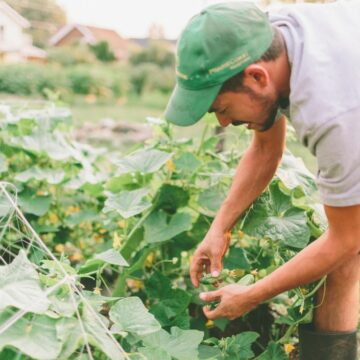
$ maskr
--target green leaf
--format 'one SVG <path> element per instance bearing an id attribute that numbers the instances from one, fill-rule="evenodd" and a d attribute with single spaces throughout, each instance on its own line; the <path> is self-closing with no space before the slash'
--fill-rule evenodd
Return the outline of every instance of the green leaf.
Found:
<path id="1" fill-rule="evenodd" d="M 186 206 L 188 202 L 190 197 L 188 192 L 181 187 L 169 184 L 165 184 L 161 186 L 159 192 L 158 199 L 155 206 L 157 209 L 161 209 L 171 214 L 174 214 L 178 208 Z"/>
<path id="2" fill-rule="evenodd" d="M 58 335 L 64 345 L 58 359 L 64 360 L 69 358 L 76 350 L 84 345 L 86 340 L 93 346 L 98 348 L 112 360 L 124 359 L 124 354 L 120 347 L 109 336 L 99 322 L 101 320 L 107 328 L 108 326 L 108 320 L 104 317 L 98 314 L 99 320 L 96 320 L 94 316 L 87 307 L 84 307 L 82 319 L 84 328 L 87 335 L 85 340 L 78 319 L 70 318 L 63 318 L 58 322 L 57 327 Z"/>
<path id="3" fill-rule="evenodd" d="M 176 171 L 178 171 L 188 173 L 193 173 L 200 167 L 201 163 L 192 153 L 188 152 L 184 153 L 182 153 L 178 158 L 174 160 L 175 167 Z"/>
<path id="4" fill-rule="evenodd" d="M 134 177 L 132 174 L 126 173 L 125 175 L 110 178 L 105 185 L 105 189 L 113 193 L 117 193 L 123 190 L 130 190 L 129 188 L 133 186 L 137 187 L 136 184 Z"/>
<path id="5" fill-rule="evenodd" d="M 119 252 L 113 249 L 110 249 L 106 251 L 99 254 L 95 255 L 95 259 L 97 259 L 109 264 L 121 266 L 129 266 L 129 265 Z"/>
<path id="6" fill-rule="evenodd" d="M 35 359 L 44 360 L 57 359 L 61 349 L 61 342 L 57 339 L 56 324 L 56 320 L 50 318 L 42 315 L 32 315 L 30 316 L 24 317 L 15 322 L 11 327 L 4 332 L 0 334 L 0 350 L 5 346 L 12 346 L 18 349 L 25 354 Z M 14 314 L 8 311 L 0 314 L 0 323 L 3 324 Z"/>
<path id="7" fill-rule="evenodd" d="M 191 229 L 192 225 L 191 220 L 191 215 L 184 213 L 178 213 L 172 216 L 168 224 L 167 221 L 167 217 L 165 213 L 161 211 L 150 214 L 148 218 L 144 224 L 145 232 L 144 238 L 146 242 L 151 243 L 157 243 L 172 239 L 174 237 L 179 234 L 183 232 Z"/>
<path id="8" fill-rule="evenodd" d="M 97 347 L 102 351 L 112 360 L 119 360 L 124 359 L 124 353 L 116 342 L 111 339 L 109 335 L 105 332 L 104 328 L 99 324 L 99 321 L 95 320 L 94 316 L 87 307 L 83 312 L 83 317 L 84 321 L 85 329 L 90 335 L 89 339 L 91 344 Z M 98 314 L 99 319 L 101 319 L 107 328 L 109 327 L 108 320 L 104 317 L 102 315 Z"/>
<path id="9" fill-rule="evenodd" d="M 251 348 L 252 345 L 256 340 L 259 336 L 259 334 L 255 332 L 247 331 L 231 337 L 226 339 L 227 345 L 226 347 L 228 355 L 230 355 L 229 359 L 244 360 L 252 359 L 255 356 Z"/>
<path id="10" fill-rule="evenodd" d="M 219 209 L 226 196 L 226 193 L 222 190 L 217 187 L 213 187 L 207 189 L 203 191 L 199 194 L 198 203 L 201 207 L 211 211 L 210 212 L 214 215 Z"/>
<path id="11" fill-rule="evenodd" d="M 202 360 L 216 360 L 221 359 L 221 350 L 217 347 L 216 346 L 200 345 L 199 348 L 199 359 Z"/>
<path id="12" fill-rule="evenodd" d="M 231 247 L 229 252 L 227 255 L 224 259 L 224 267 L 231 270 L 234 269 L 238 269 L 238 268 L 246 270 L 250 270 L 251 266 L 244 249 L 236 247 Z"/>
<path id="13" fill-rule="evenodd" d="M 198 348 L 204 336 L 203 332 L 196 330 L 183 330 L 176 327 L 171 327 L 171 335 L 162 329 L 156 333 L 152 334 L 142 337 L 143 342 L 147 348 L 159 348 L 167 352 L 169 355 L 178 360 L 195 360 L 199 358 Z"/>
<path id="14" fill-rule="evenodd" d="M 310 238 L 310 232 L 307 226 L 307 218 L 304 210 L 294 207 L 291 202 L 291 198 L 280 191 L 277 183 L 272 183 L 269 188 L 269 193 L 264 195 L 255 203 L 246 216 L 243 223 L 243 231 L 249 235 L 261 238 L 265 237 L 275 241 L 281 241 L 284 245 L 296 248 L 304 248 L 307 244 Z"/>
<path id="15" fill-rule="evenodd" d="M 18 198 L 18 202 L 20 206 L 25 213 L 31 214 L 39 216 L 42 216 L 47 213 L 49 209 L 51 204 L 52 198 L 49 194 L 49 196 L 39 196 L 34 193 L 28 192 L 30 191 L 26 191 L 22 193 L 21 193 Z"/>
<path id="16" fill-rule="evenodd" d="M 21 182 L 27 182 L 32 179 L 34 179 L 38 181 L 42 181 L 45 180 L 50 184 L 57 184 L 61 183 L 65 176 L 65 172 L 63 170 L 59 169 L 41 169 L 35 166 L 28 169 L 27 170 L 17 174 L 15 177 L 15 179 Z"/>
<path id="17" fill-rule="evenodd" d="M 141 347 L 140 349 L 139 347 L 139 352 L 145 356 L 146 356 L 146 359 L 167 360 L 171 360 L 172 359 L 170 355 L 164 350 L 163 349 L 146 347 Z"/>
<path id="18" fill-rule="evenodd" d="M 288 189 L 293 190 L 298 187 L 299 187 L 303 190 L 305 194 L 310 195 L 314 193 L 317 189 L 313 174 L 306 168 L 302 160 L 293 156 L 289 151 L 287 151 L 283 154 L 281 163 L 276 173 L 277 176 Z"/>
<path id="19" fill-rule="evenodd" d="M 27 258 L 24 252 L 22 249 L 10 265 L 0 266 L 0 311 L 8 306 L 12 306 L 27 311 L 37 313 L 43 313 L 49 308 L 49 302 L 44 291 L 40 288 L 38 275 L 33 266 Z"/>
<path id="20" fill-rule="evenodd" d="M 143 199 L 147 194 L 150 190 L 143 188 L 132 191 L 126 191 L 119 194 L 110 194 L 108 198 L 105 203 L 104 213 L 112 210 L 116 210 L 121 216 L 125 218 L 129 218 L 136 215 L 141 213 L 145 210 L 151 207 L 151 203 Z"/>
<path id="21" fill-rule="evenodd" d="M 111 319 L 121 331 L 129 332 L 140 336 L 153 333 L 158 331 L 161 327 L 159 323 L 152 314 L 150 314 L 141 301 L 138 297 L 129 297 L 120 300 L 113 305 L 111 309 L 109 314 Z"/>
<path id="22" fill-rule="evenodd" d="M 256 360 L 288 360 L 288 356 L 285 353 L 281 345 L 277 343 L 270 343 L 267 348 L 266 351 L 256 358 Z"/>
<path id="23" fill-rule="evenodd" d="M 7 159 L 4 155 L 0 153 L 0 173 L 6 172 L 8 170 Z"/>
<path id="24" fill-rule="evenodd" d="M 14 211 L 14 209 L 12 205 L 9 201 L 9 200 L 6 196 L 2 190 L 0 193 L 0 217 L 4 217 L 8 215 L 12 212 Z"/>
<path id="25" fill-rule="evenodd" d="M 84 210 L 76 213 L 74 213 L 65 218 L 64 221 L 67 226 L 72 227 L 76 226 L 85 221 L 92 222 L 98 219 L 99 214 L 95 211 L 91 210 Z"/>
<path id="26" fill-rule="evenodd" d="M 130 172 L 151 173 L 158 171 L 172 156 L 172 153 L 163 152 L 155 149 L 143 149 L 145 150 L 140 150 L 123 158 L 115 163 L 119 168 L 119 173 L 121 174 Z"/>
<path id="27" fill-rule="evenodd" d="M 172 326 L 177 325 L 179 321 L 186 324 L 189 323 L 187 309 L 189 304 L 192 296 L 184 290 L 180 289 L 171 289 L 169 293 L 165 295 L 165 298 L 161 298 L 159 302 L 155 304 L 150 308 L 150 312 L 155 316 L 157 320 L 161 323 L 162 327 Z"/>

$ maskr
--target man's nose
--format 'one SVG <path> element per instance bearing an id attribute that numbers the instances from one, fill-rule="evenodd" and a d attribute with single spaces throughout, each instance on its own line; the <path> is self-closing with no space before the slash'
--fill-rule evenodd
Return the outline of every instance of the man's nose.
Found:
<path id="1" fill-rule="evenodd" d="M 226 127 L 231 123 L 231 119 L 228 117 L 222 114 L 216 113 L 215 113 L 217 118 L 219 122 L 222 127 Z"/>

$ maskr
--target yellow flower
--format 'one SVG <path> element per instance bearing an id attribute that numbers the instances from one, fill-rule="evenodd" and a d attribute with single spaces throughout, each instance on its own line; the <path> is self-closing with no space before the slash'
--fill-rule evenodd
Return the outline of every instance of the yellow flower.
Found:
<path id="1" fill-rule="evenodd" d="M 82 239 L 80 239 L 79 244 L 79 248 L 83 250 L 84 249 L 86 248 L 86 244 L 84 240 Z"/>
<path id="2" fill-rule="evenodd" d="M 208 320 L 205 325 L 207 328 L 213 328 L 215 326 L 214 321 L 210 320 Z"/>
<path id="3" fill-rule="evenodd" d="M 290 354 L 295 348 L 296 347 L 292 344 L 289 343 L 285 344 L 284 345 L 284 349 L 287 354 Z"/>
<path id="4" fill-rule="evenodd" d="M 99 287 L 95 287 L 93 291 L 93 293 L 97 295 L 101 295 L 101 289 Z"/>
<path id="5" fill-rule="evenodd" d="M 238 238 L 241 239 L 244 237 L 244 232 L 240 230 L 238 232 Z"/>
<path id="6" fill-rule="evenodd" d="M 63 253 L 65 250 L 65 246 L 62 244 L 57 244 L 55 247 L 55 251 L 59 253 Z"/>
<path id="7" fill-rule="evenodd" d="M 99 228 L 99 233 L 102 234 L 106 233 L 107 231 L 107 229 L 101 228 L 100 230 Z"/>
<path id="8" fill-rule="evenodd" d="M 70 215 L 74 213 L 76 213 L 80 211 L 80 207 L 78 206 L 72 205 L 67 208 L 66 208 L 64 212 L 66 216 Z"/>
<path id="9" fill-rule="evenodd" d="M 147 257 L 145 261 L 145 267 L 151 267 L 153 265 L 154 259 L 154 254 L 152 251 Z"/>
<path id="10" fill-rule="evenodd" d="M 129 287 L 134 290 L 144 289 L 144 284 L 142 280 L 132 279 L 126 279 L 126 282 Z"/>
<path id="11" fill-rule="evenodd" d="M 300 290 L 303 295 L 305 295 L 310 291 L 308 289 L 301 287 Z"/>
<path id="12" fill-rule="evenodd" d="M 125 220 L 119 220 L 117 223 L 119 227 L 123 229 L 123 228 L 127 227 L 125 226 L 127 225 Z"/>
<path id="13" fill-rule="evenodd" d="M 120 249 L 122 241 L 122 238 L 119 236 L 117 232 L 114 232 L 113 241 L 113 243 L 112 244 L 114 249 L 116 250 Z"/>
<path id="14" fill-rule="evenodd" d="M 101 243 L 102 239 L 102 236 L 99 234 L 94 234 L 93 237 L 95 241 L 95 242 L 100 243 Z"/>
<path id="15" fill-rule="evenodd" d="M 82 260 L 83 258 L 82 254 L 80 253 L 75 253 L 69 257 L 70 260 L 74 262 L 78 262 Z"/>
<path id="16" fill-rule="evenodd" d="M 59 221 L 59 220 L 58 216 L 54 213 L 50 212 L 49 215 L 49 222 L 54 225 L 56 225 Z"/>
<path id="17" fill-rule="evenodd" d="M 176 167 L 176 166 L 172 160 L 168 160 L 165 165 L 165 166 L 168 170 L 172 172 L 173 171 L 175 171 Z"/>

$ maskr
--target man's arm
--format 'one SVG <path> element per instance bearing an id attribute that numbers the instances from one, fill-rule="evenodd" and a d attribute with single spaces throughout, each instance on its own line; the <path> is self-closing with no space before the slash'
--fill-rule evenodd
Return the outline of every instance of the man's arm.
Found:
<path id="1" fill-rule="evenodd" d="M 206 308 L 204 310 L 206 316 L 210 319 L 215 319 L 221 317 L 226 317 L 233 319 L 240 316 L 254 308 L 258 304 L 275 296 L 283 292 L 302 285 L 307 284 L 319 279 L 334 270 L 339 266 L 359 253 L 360 247 L 360 205 L 346 207 L 336 207 L 324 206 L 329 224 L 328 230 L 318 239 L 304 249 L 292 259 L 272 273 L 263 279 L 250 286 L 246 287 L 238 285 L 232 285 L 226 286 L 218 290 L 202 294 L 201 298 L 206 301 L 212 301 L 216 300 L 221 301 L 218 307 L 212 311 Z"/>
<path id="2" fill-rule="evenodd" d="M 240 161 L 230 190 L 226 198 L 216 216 L 206 236 L 195 252 L 190 269 L 191 280 L 197 288 L 205 266 L 207 271 L 211 271 L 214 275 L 222 269 L 222 259 L 228 247 L 228 238 L 226 234 L 234 225 L 239 217 L 253 202 L 262 192 L 271 180 L 281 159 L 282 154 L 285 146 L 286 126 L 286 118 L 282 117 L 276 121 L 271 129 L 265 132 L 254 132 L 254 136 L 250 145 Z"/>
<path id="3" fill-rule="evenodd" d="M 305 248 L 292 259 L 267 277 L 256 283 L 253 290 L 253 294 L 257 301 L 261 302 L 287 290 L 315 281 L 327 274 L 358 253 L 360 249 L 360 205 L 346 207 L 335 207 L 325 206 L 325 210 L 329 224 L 328 230 L 317 240 Z"/>

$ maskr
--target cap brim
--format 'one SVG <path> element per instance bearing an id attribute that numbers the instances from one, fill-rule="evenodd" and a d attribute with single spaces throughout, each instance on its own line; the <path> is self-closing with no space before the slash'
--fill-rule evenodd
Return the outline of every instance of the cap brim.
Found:
<path id="1" fill-rule="evenodd" d="M 199 90 L 191 90 L 182 88 L 177 83 L 165 111 L 165 119 L 174 124 L 181 126 L 189 126 L 194 124 L 200 120 L 208 111 L 219 92 L 222 86 L 222 84 Z"/>

